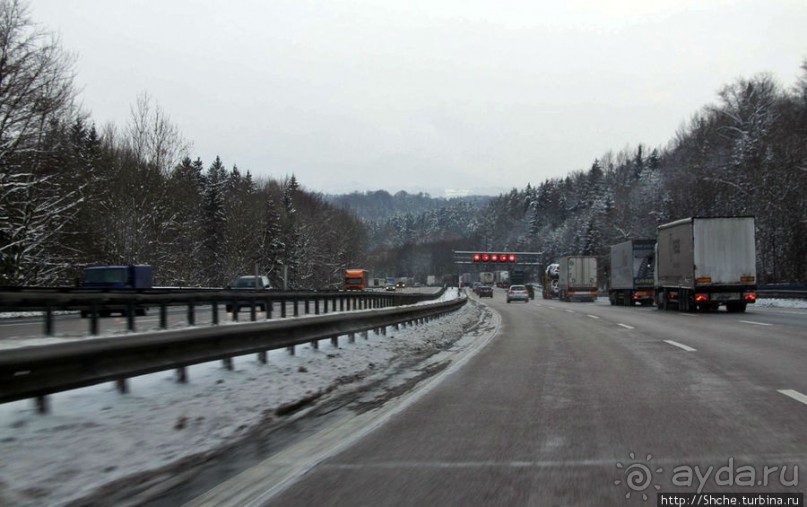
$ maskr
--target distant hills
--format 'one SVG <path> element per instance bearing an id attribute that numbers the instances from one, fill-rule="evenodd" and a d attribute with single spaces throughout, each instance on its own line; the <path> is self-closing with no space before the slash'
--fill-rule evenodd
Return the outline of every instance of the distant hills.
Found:
<path id="1" fill-rule="evenodd" d="M 324 195 L 325 200 L 337 207 L 350 212 L 365 222 L 375 222 L 402 215 L 411 215 L 416 216 L 431 211 L 462 205 L 481 208 L 492 200 L 493 196 L 467 196 L 447 198 L 443 197 L 433 197 L 427 193 L 409 193 L 402 191 L 392 194 L 385 190 L 375 190 L 377 191 L 355 192 L 347 194 L 329 195 Z"/>

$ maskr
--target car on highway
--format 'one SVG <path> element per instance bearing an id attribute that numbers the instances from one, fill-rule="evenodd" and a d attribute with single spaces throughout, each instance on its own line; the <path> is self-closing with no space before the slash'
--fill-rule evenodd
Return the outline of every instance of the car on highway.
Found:
<path id="1" fill-rule="evenodd" d="M 520 301 L 529 302 L 529 293 L 527 287 L 524 285 L 512 285 L 508 288 L 506 299 L 507 303 L 510 303 L 512 301 Z"/>
<path id="2" fill-rule="evenodd" d="M 267 291 L 273 289 L 267 276 L 244 275 L 237 278 L 230 283 L 226 288 L 235 291 Z M 232 301 L 226 303 L 226 312 L 238 311 L 241 307 L 251 307 L 251 301 L 238 301 L 234 305 Z M 256 306 L 259 311 L 266 311 L 264 302 L 260 302 L 256 301 Z"/>
<path id="3" fill-rule="evenodd" d="M 493 291 L 492 287 L 486 286 L 481 286 L 477 288 L 477 293 L 480 298 L 485 297 L 493 298 Z"/>
<path id="4" fill-rule="evenodd" d="M 392 292 L 396 291 L 396 286 L 392 284 L 388 284 L 390 285 L 386 285 L 385 289 L 386 291 L 390 291 Z"/>

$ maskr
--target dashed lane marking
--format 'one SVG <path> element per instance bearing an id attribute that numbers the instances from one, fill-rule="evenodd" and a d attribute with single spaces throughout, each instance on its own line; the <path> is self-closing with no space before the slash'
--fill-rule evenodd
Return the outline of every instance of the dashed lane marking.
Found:
<path id="1" fill-rule="evenodd" d="M 740 320 L 739 322 L 753 325 L 762 326 L 773 326 L 773 324 L 760 322 L 752 321 Z"/>
<path id="2" fill-rule="evenodd" d="M 807 396 L 797 391 L 790 389 L 786 389 L 784 390 L 778 390 L 778 392 L 796 400 L 806 405 L 807 405 Z"/>
<path id="3" fill-rule="evenodd" d="M 618 325 L 627 329 L 634 329 L 634 327 L 632 326 L 627 325 L 622 323 L 618 323 Z"/>
<path id="4" fill-rule="evenodd" d="M 667 343 L 674 346 L 682 349 L 688 352 L 692 352 L 697 350 L 696 349 L 672 340 L 663 340 Z"/>
<path id="5" fill-rule="evenodd" d="M 601 318 L 595 315 L 588 314 L 587 316 L 593 319 L 599 320 Z"/>

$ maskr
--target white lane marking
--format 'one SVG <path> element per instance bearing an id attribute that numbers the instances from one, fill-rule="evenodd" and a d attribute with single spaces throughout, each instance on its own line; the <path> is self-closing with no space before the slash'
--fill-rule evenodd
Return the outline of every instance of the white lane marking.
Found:
<path id="1" fill-rule="evenodd" d="M 564 310 L 568 313 L 576 313 L 572 310 Z"/>
<path id="2" fill-rule="evenodd" d="M 587 316 L 593 319 L 595 319 L 599 320 L 601 318 L 599 317 L 594 315 L 588 314 Z"/>
<path id="3" fill-rule="evenodd" d="M 751 321 L 741 320 L 738 322 L 749 324 L 760 326 L 773 326 L 773 324 L 767 323 Z"/>
<path id="4" fill-rule="evenodd" d="M 696 351 L 697 350 L 693 348 L 683 344 L 670 340 L 663 340 L 667 343 L 676 347 L 678 347 L 688 352 Z"/>
<path id="5" fill-rule="evenodd" d="M 807 396 L 797 391 L 789 389 L 784 390 L 778 390 L 778 392 L 794 399 L 802 403 L 807 405 Z"/>
<path id="6" fill-rule="evenodd" d="M 627 325 L 622 323 L 618 323 L 618 325 L 627 329 L 634 329 L 634 327 L 632 326 Z"/>

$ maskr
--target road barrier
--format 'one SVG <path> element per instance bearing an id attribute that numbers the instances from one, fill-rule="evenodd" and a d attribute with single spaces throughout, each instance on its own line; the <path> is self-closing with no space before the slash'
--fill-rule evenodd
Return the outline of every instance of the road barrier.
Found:
<path id="1" fill-rule="evenodd" d="M 401 306 L 434 299 L 440 296 L 445 289 L 430 293 L 405 293 L 340 291 L 328 292 L 300 291 L 294 292 L 209 289 L 161 289 L 117 290 L 68 288 L 2 287 L 0 291 L 0 312 L 43 311 L 43 334 L 48 337 L 54 334 L 54 311 L 79 311 L 88 316 L 89 333 L 96 336 L 99 332 L 98 318 L 108 315 L 111 307 L 127 316 L 126 326 L 128 331 L 136 331 L 136 312 L 150 308 L 158 308 L 161 329 L 167 329 L 167 306 L 184 306 L 188 308 L 187 319 L 189 325 L 195 325 L 196 306 L 211 305 L 211 324 L 219 324 L 219 305 L 233 307 L 232 320 L 239 320 L 240 308 L 248 309 L 251 322 L 257 320 L 257 308 L 266 308 L 266 320 L 272 319 L 275 304 L 279 305 L 280 318 L 288 317 L 288 308 L 291 307 L 293 316 L 299 316 L 301 305 L 306 315 L 313 310 L 314 315 L 331 311 L 344 311 Z"/>
<path id="2" fill-rule="evenodd" d="M 371 330 L 386 335 L 386 327 L 422 323 L 459 309 L 466 301 L 465 297 L 450 301 L 307 317 L 309 318 L 251 322 L 127 335 L 123 337 L 89 339 L 76 342 L 5 350 L 0 355 L 0 403 L 36 398 L 39 412 L 48 412 L 47 395 L 110 381 L 117 382 L 119 391 L 127 392 L 127 379 L 144 374 L 176 369 L 179 382 L 187 381 L 186 366 L 222 359 L 226 368 L 232 369 L 233 357 L 256 353 L 260 362 L 267 363 L 267 351 L 286 348 L 293 354 L 295 346 L 307 343 L 317 347 L 317 341 L 330 338 L 336 346 L 340 336 L 348 335 L 348 341 L 355 341 L 355 333 L 365 333 Z"/>

